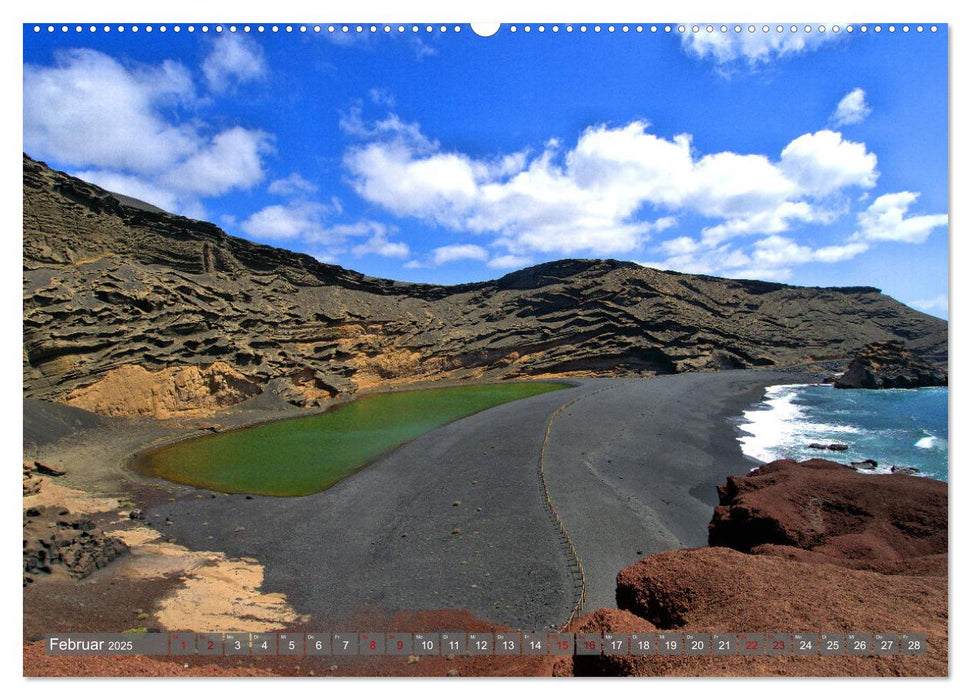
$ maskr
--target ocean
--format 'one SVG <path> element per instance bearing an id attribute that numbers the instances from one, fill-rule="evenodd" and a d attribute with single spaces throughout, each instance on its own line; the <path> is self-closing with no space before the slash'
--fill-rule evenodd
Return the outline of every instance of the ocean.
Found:
<path id="1" fill-rule="evenodd" d="M 738 438 L 745 455 L 764 462 L 782 458 L 798 459 L 824 458 L 843 463 L 873 459 L 879 464 L 874 473 L 889 473 L 892 465 L 916 468 L 921 475 L 944 481 L 948 480 L 948 388 L 873 390 L 836 389 L 829 385 L 797 384 L 768 387 L 762 402 L 744 413 L 739 425 L 742 435 Z M 841 452 L 809 448 L 809 443 L 845 443 L 849 449 Z"/>

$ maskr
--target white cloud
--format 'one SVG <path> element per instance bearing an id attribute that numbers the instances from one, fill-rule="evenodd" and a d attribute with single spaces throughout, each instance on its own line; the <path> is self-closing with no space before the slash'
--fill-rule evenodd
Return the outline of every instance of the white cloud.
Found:
<path id="1" fill-rule="evenodd" d="M 240 227 L 248 236 L 264 240 L 277 241 L 300 239 L 319 241 L 327 238 L 324 217 L 327 210 L 322 204 L 310 202 L 294 203 L 286 205 L 272 205 L 262 208 L 241 222 Z"/>
<path id="2" fill-rule="evenodd" d="M 865 211 L 858 214 L 858 222 L 859 228 L 853 239 L 868 241 L 890 241 L 910 243 L 923 243 L 934 229 L 948 225 L 948 214 L 907 216 L 910 206 L 919 198 L 919 193 L 904 191 L 882 195 L 876 198 Z"/>
<path id="3" fill-rule="evenodd" d="M 489 258 L 488 250 L 480 246 L 472 244 L 454 244 L 438 247 L 432 250 L 432 257 L 431 264 L 435 266 L 464 260 L 485 261 Z"/>
<path id="4" fill-rule="evenodd" d="M 286 177 L 275 180 L 268 185 L 267 192 L 274 195 L 285 196 L 290 196 L 298 194 L 314 194 L 317 190 L 317 186 L 307 180 L 297 173 L 292 173 Z"/>
<path id="5" fill-rule="evenodd" d="M 364 242 L 354 247 L 351 252 L 356 256 L 375 255 L 384 257 L 407 258 L 410 254 L 410 247 L 404 242 L 389 240 L 389 235 L 394 229 L 378 222 L 367 222 L 357 227 L 360 232 L 371 232 L 370 237 Z"/>
<path id="6" fill-rule="evenodd" d="M 215 135 L 211 142 L 160 178 L 161 182 L 173 188 L 207 196 L 221 195 L 233 189 L 252 187 L 263 179 L 262 157 L 270 150 L 270 139 L 265 132 L 235 127 Z"/>
<path id="7" fill-rule="evenodd" d="M 655 262 L 642 262 L 644 266 L 692 273 L 717 275 L 739 279 L 760 279 L 781 281 L 790 278 L 794 266 L 812 263 L 834 263 L 848 260 L 869 250 L 868 243 L 853 242 L 816 248 L 800 244 L 791 238 L 777 235 L 770 235 L 756 240 L 746 252 L 730 244 L 724 244 L 713 247 L 703 241 L 684 236 L 668 240 L 658 246 L 658 251 L 665 257 Z"/>
<path id="8" fill-rule="evenodd" d="M 860 88 L 854 88 L 841 99 L 830 119 L 831 123 L 835 126 L 851 125 L 862 122 L 872 111 L 865 98 L 865 91 Z"/>
<path id="9" fill-rule="evenodd" d="M 166 61 L 158 66 L 124 66 L 113 58 L 94 50 L 80 49 L 56 53 L 53 66 L 24 65 L 24 149 L 37 158 L 55 160 L 66 165 L 128 171 L 142 175 L 162 172 L 198 149 L 199 137 L 194 128 L 185 124 L 172 124 L 162 117 L 163 109 L 194 99 L 195 93 L 189 71 L 178 62 Z"/>
<path id="10" fill-rule="evenodd" d="M 877 159 L 875 154 L 867 152 L 865 144 L 844 140 L 840 133 L 827 130 L 822 130 L 814 133 L 802 135 L 786 146 L 781 155 L 780 168 L 805 193 L 817 196 L 824 196 L 847 187 L 873 188 L 879 174 L 876 169 Z"/>
<path id="11" fill-rule="evenodd" d="M 850 259 L 868 250 L 868 244 L 858 242 L 841 245 L 827 246 L 816 249 L 799 244 L 790 238 L 774 235 L 758 240 L 753 246 L 752 262 L 758 266 L 778 268 L 788 265 L 816 262 L 834 263 Z"/>
<path id="12" fill-rule="evenodd" d="M 387 90 L 382 88 L 371 88 L 368 92 L 368 97 L 372 103 L 390 108 L 394 108 L 396 101 L 394 95 Z"/>
<path id="13" fill-rule="evenodd" d="M 494 257 L 488 261 L 487 266 L 494 269 L 518 269 L 531 265 L 533 261 L 530 257 L 511 255 L 507 254 Z"/>
<path id="14" fill-rule="evenodd" d="M 848 188 L 870 188 L 877 182 L 876 157 L 863 144 L 844 140 L 840 134 L 826 130 L 801 136 L 786 146 L 777 161 L 761 154 L 720 153 L 695 155 L 689 134 L 667 139 L 649 132 L 647 123 L 639 120 L 620 127 L 594 126 L 581 133 L 574 148 L 565 151 L 557 141 L 548 142 L 542 152 L 531 154 L 525 151 L 485 160 L 445 150 L 422 134 L 417 125 L 404 123 L 394 114 L 375 124 L 363 124 L 358 111 L 345 120 L 345 130 L 368 141 L 347 151 L 344 161 L 357 194 L 399 216 L 420 218 L 460 232 L 497 235 L 494 243 L 513 255 L 548 254 L 626 255 L 638 250 L 651 235 L 677 223 L 672 214 L 689 213 L 715 220 L 705 231 L 705 244 L 715 247 L 728 238 L 738 235 L 785 232 L 794 222 L 827 222 L 838 214 L 830 199 Z"/>
<path id="15" fill-rule="evenodd" d="M 174 213 L 197 217 L 204 215 L 201 198 L 220 195 L 234 189 L 251 187 L 263 178 L 262 158 L 270 150 L 270 137 L 263 132 L 237 126 L 213 134 L 202 121 L 178 121 L 178 107 L 200 104 L 190 72 L 179 62 L 165 61 L 158 65 L 124 63 L 94 50 L 74 50 L 57 53 L 53 66 L 24 65 L 24 148 L 30 155 L 80 170 L 79 175 L 113 191 L 138 198 Z"/>
<path id="16" fill-rule="evenodd" d="M 750 33 L 745 25 L 740 32 L 719 32 L 717 25 L 711 33 L 702 28 L 697 32 L 690 31 L 690 25 L 681 36 L 681 43 L 683 50 L 693 57 L 712 61 L 721 66 L 737 63 L 742 63 L 752 67 L 785 57 L 813 50 L 824 44 L 837 39 L 839 35 L 829 32 L 805 32 L 801 26 L 797 32 L 791 32 L 788 25 L 779 33 L 773 24 L 768 32 L 762 32 L 763 26 L 756 26 L 756 31 Z"/>
<path id="17" fill-rule="evenodd" d="M 226 33 L 213 42 L 212 51 L 202 63 L 202 70 L 209 88 L 217 93 L 224 92 L 244 83 L 258 80 L 264 77 L 267 71 L 262 49 L 259 44 L 252 39 L 240 34 Z"/>
<path id="18" fill-rule="evenodd" d="M 320 262 L 335 263 L 348 251 L 348 247 L 353 240 L 366 239 L 350 247 L 349 252 L 357 257 L 369 255 L 397 258 L 407 258 L 411 251 L 406 242 L 389 240 L 397 232 L 397 228 L 381 222 L 365 220 L 352 223 L 334 224 L 330 222 L 331 215 L 340 212 L 335 206 L 313 201 L 293 200 L 288 203 L 267 206 L 255 212 L 240 223 L 240 228 L 247 236 L 272 243 L 300 244 L 303 249 L 310 250 Z"/>

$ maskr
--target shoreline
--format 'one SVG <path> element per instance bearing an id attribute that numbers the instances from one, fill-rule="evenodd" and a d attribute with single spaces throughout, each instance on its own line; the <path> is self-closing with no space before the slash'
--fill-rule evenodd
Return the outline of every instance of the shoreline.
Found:
<path id="1" fill-rule="evenodd" d="M 938 397 L 942 393 L 947 396 L 947 387 L 927 387 L 880 389 L 834 388 L 830 382 L 812 383 L 787 383 L 767 387 L 762 401 L 746 410 L 738 426 L 738 438 L 744 454 L 757 463 L 766 463 L 781 459 L 809 460 L 826 459 L 852 467 L 864 474 L 887 474 L 902 470 L 914 475 L 948 482 L 947 425 L 946 418 L 941 422 L 941 410 L 946 417 L 946 399 L 943 405 Z M 889 421 L 886 416 L 900 414 L 901 421 Z"/>
<path id="2" fill-rule="evenodd" d="M 569 481 L 581 468 L 600 482 L 602 491 L 628 511 L 627 525 L 660 525 L 671 537 L 658 536 L 654 548 L 642 543 L 616 560 L 627 566 L 651 554 L 705 545 L 711 513 L 718 501 L 715 489 L 730 475 L 745 475 L 755 463 L 741 451 L 737 422 L 744 410 L 760 402 L 766 387 L 822 376 L 805 368 L 784 370 L 741 370 L 661 376 L 644 379 L 568 379 L 572 387 L 499 406 L 447 424 L 389 452 L 322 493 L 286 498 L 233 495 L 202 498 L 206 491 L 174 484 L 149 485 L 150 498 L 138 502 L 164 542 L 194 552 L 216 551 L 226 561 L 259 563 L 262 595 L 283 595 L 294 612 L 318 627 L 363 615 L 366 608 L 387 613 L 461 609 L 485 622 L 525 629 L 557 626 L 569 608 L 569 567 L 541 506 L 535 468 L 542 426 L 560 405 L 573 404 L 552 424 L 548 471 L 551 496 L 577 546 L 587 575 L 597 579 L 583 612 L 590 612 L 605 603 L 613 607 L 613 580 L 621 567 L 611 568 L 616 543 L 630 541 L 612 533 L 596 532 L 577 517 L 595 503 L 595 492 L 574 483 L 584 498 L 571 506 Z M 563 456 L 591 450 L 572 450 L 575 443 L 606 446 L 635 455 L 654 455 L 653 466 L 632 480 L 608 449 L 598 464 L 562 462 Z M 375 522 L 359 534 L 348 528 L 346 515 L 364 507 L 376 511 Z M 651 430 L 622 434 L 636 415 L 630 402 L 650 408 L 646 421 Z M 581 431 L 583 425 L 616 433 L 593 441 Z M 499 458 L 481 453 L 494 445 L 506 450 Z M 110 579 L 114 565 L 96 574 L 103 581 Z M 167 587 L 168 600 L 180 595 Z M 641 449 L 628 450 L 631 438 Z M 454 526 L 462 534 L 448 536 Z"/>
<path id="3" fill-rule="evenodd" d="M 169 483 L 173 483 L 202 491 L 211 491 L 247 495 L 258 495 L 245 491 L 230 491 L 202 486 L 197 486 L 150 475 L 135 466 L 136 460 L 152 452 L 186 442 L 205 439 L 217 434 L 221 435 L 250 429 L 274 423 L 300 419 L 318 417 L 358 400 L 389 393 L 405 393 L 409 391 L 460 388 L 464 386 L 494 386 L 503 382 L 488 381 L 471 384 L 456 384 L 450 382 L 446 385 L 398 390 L 366 392 L 349 397 L 343 401 L 336 401 L 322 410 L 298 415 L 282 415 L 214 431 L 202 429 L 202 435 L 190 434 L 178 435 L 171 440 L 147 446 L 131 454 L 124 463 L 126 470 L 144 479 Z M 326 487 L 322 491 L 331 488 L 344 479 L 370 466 L 376 461 L 414 441 L 420 435 L 404 441 L 371 458 L 349 471 L 339 479 Z M 534 381 L 551 384 L 562 384 L 562 390 L 578 386 L 575 381 L 544 379 Z M 491 406 L 466 415 L 454 418 L 432 429 L 437 430 L 457 421 L 497 407 Z M 290 498 L 296 496 L 272 496 L 282 498 Z M 521 379 L 511 383 L 523 383 Z"/>

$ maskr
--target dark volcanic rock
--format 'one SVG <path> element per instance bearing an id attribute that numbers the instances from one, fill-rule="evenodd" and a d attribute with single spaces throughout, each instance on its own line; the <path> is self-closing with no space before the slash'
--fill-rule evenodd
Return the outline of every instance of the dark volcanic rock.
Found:
<path id="1" fill-rule="evenodd" d="M 843 443 L 820 443 L 814 442 L 807 445 L 811 449 L 825 450 L 834 451 L 847 451 L 849 446 Z"/>
<path id="2" fill-rule="evenodd" d="M 161 415 L 185 410 L 210 411 L 244 400 L 256 389 L 280 394 L 287 402 L 313 405 L 369 387 L 429 379 L 495 379 L 572 375 L 628 375 L 774 366 L 844 357 L 865 343 L 897 339 L 924 356 L 947 358 L 947 323 L 909 308 L 869 287 L 811 288 L 665 272 L 613 260 L 566 260 L 534 266 L 492 281 L 446 287 L 378 280 L 302 255 L 233 238 L 211 224 L 141 207 L 24 156 L 24 397 L 59 401 L 104 414 L 132 412 Z M 136 412 L 129 388 L 142 398 Z"/>
<path id="3" fill-rule="evenodd" d="M 93 522 L 82 516 L 75 516 L 58 507 L 38 506 L 24 510 L 23 521 L 23 586 L 33 582 L 38 575 L 63 572 L 75 579 L 84 578 L 128 551 L 127 546 L 119 539 L 105 535 Z"/>
<path id="4" fill-rule="evenodd" d="M 34 468 L 38 473 L 49 476 L 64 476 L 67 472 L 63 469 L 64 468 L 38 461 L 34 461 Z"/>
<path id="5" fill-rule="evenodd" d="M 863 348 L 852 361 L 847 371 L 833 382 L 836 388 L 878 389 L 895 388 L 913 388 L 939 386 L 947 386 L 948 382 L 946 368 L 939 368 L 910 351 L 900 341 L 888 341 L 879 343 L 872 343 Z"/>

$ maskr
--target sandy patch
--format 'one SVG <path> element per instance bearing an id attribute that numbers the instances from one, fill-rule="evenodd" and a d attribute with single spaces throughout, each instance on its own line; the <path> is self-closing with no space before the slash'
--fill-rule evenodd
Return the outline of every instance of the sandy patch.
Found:
<path id="1" fill-rule="evenodd" d="M 23 508 L 50 506 L 56 506 L 64 508 L 75 514 L 88 514 L 101 513 L 119 510 L 119 501 L 114 498 L 107 498 L 94 496 L 86 492 L 57 484 L 49 478 L 43 476 L 40 491 L 33 495 L 23 497 Z"/>
<path id="2" fill-rule="evenodd" d="M 155 616 L 164 629 L 185 630 L 264 632 L 278 629 L 307 619 L 294 611 L 283 594 L 263 592 L 264 568 L 257 560 L 248 558 L 232 559 L 219 552 L 190 550 L 180 545 L 164 541 L 155 529 L 142 526 L 107 533 L 122 539 L 130 548 L 130 553 L 118 574 L 128 578 L 141 579 L 177 576 L 182 584 L 175 592 L 159 601 Z"/>
<path id="3" fill-rule="evenodd" d="M 112 524 L 117 528 L 104 533 L 122 540 L 129 548 L 129 555 L 117 560 L 105 573 L 135 581 L 175 577 L 182 583 L 175 591 L 158 601 L 155 617 L 164 629 L 187 630 L 264 632 L 279 629 L 290 623 L 301 622 L 307 619 L 295 612 L 283 594 L 262 592 L 264 570 L 257 560 L 248 558 L 232 559 L 219 552 L 191 550 L 183 546 L 165 541 L 159 531 L 127 519 L 127 510 L 119 508 L 118 499 L 100 497 L 55 483 L 44 477 L 39 493 L 23 498 L 23 508 L 47 506 L 65 508 L 75 515 L 118 512 L 118 519 Z"/>

